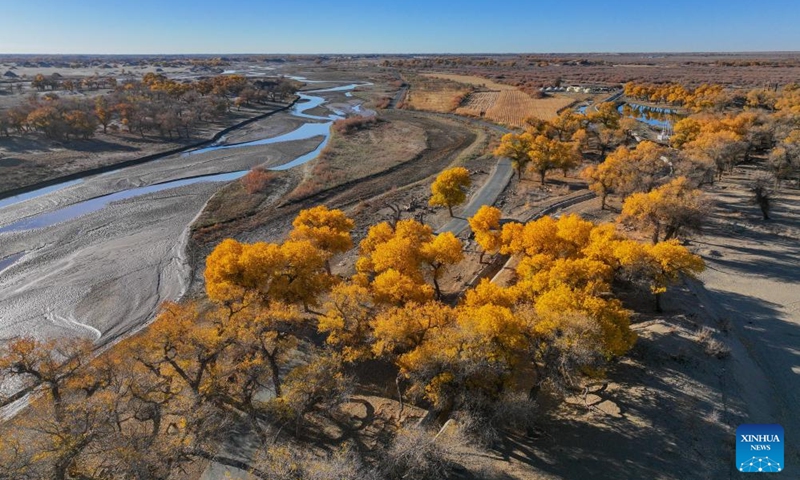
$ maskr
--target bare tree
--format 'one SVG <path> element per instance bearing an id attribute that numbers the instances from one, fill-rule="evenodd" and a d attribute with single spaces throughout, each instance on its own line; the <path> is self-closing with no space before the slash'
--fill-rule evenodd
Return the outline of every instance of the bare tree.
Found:
<path id="1" fill-rule="evenodd" d="M 751 201 L 760 208 L 764 220 L 771 220 L 769 215 L 774 203 L 774 197 L 775 191 L 773 187 L 775 180 L 771 175 L 763 174 L 757 177 L 750 186 L 750 190 L 752 193 Z"/>

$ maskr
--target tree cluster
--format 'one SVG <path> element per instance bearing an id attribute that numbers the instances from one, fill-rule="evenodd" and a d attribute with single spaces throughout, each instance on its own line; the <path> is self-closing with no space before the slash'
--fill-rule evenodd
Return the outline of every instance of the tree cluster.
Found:
<path id="1" fill-rule="evenodd" d="M 729 105 L 731 101 L 730 96 L 722 85 L 714 84 L 703 84 L 695 88 L 689 88 L 678 83 L 651 84 L 640 84 L 629 82 L 624 85 L 624 93 L 627 97 L 658 104 L 666 104 L 684 107 L 694 111 L 711 110 L 720 110 Z"/>
<path id="2" fill-rule="evenodd" d="M 623 198 L 635 192 L 648 192 L 658 183 L 661 178 L 670 173 L 670 162 L 668 149 L 648 141 L 642 141 L 633 150 L 623 145 L 607 156 L 603 162 L 598 165 L 585 168 L 581 174 L 589 183 L 589 188 L 601 197 L 601 209 L 605 209 L 607 197 L 612 194 L 618 194 Z"/>
<path id="3" fill-rule="evenodd" d="M 295 90 L 294 82 L 281 78 L 274 81 L 249 82 L 245 77 L 234 75 L 219 76 L 192 82 L 179 82 L 160 74 L 146 73 L 141 81 L 128 81 L 116 86 L 111 93 L 93 97 L 63 98 L 54 93 L 48 93 L 40 97 L 33 94 L 20 104 L 0 112 L 0 132 L 7 136 L 39 132 L 51 139 L 89 138 L 93 136 L 98 126 L 102 126 L 104 132 L 124 128 L 143 137 L 148 134 L 156 133 L 163 137 L 191 137 L 199 124 L 224 117 L 233 105 L 239 106 L 274 101 L 284 101 Z"/>
<path id="4" fill-rule="evenodd" d="M 493 405 L 509 392 L 520 389 L 520 372 L 536 372 L 528 394 L 533 399 L 544 385 L 563 393 L 586 375 L 599 375 L 605 362 L 628 351 L 636 338 L 629 326 L 629 314 L 610 288 L 615 280 L 632 281 L 659 295 L 682 276 L 702 270 L 702 261 L 672 240 L 649 246 L 622 237 L 611 224 L 597 225 L 574 216 L 546 217 L 524 224 L 499 224 L 499 211 L 487 206 L 469 221 L 485 250 L 520 256 L 516 281 L 507 288 L 484 281 L 455 305 L 443 303 L 439 281 L 446 269 L 463 259 L 462 243 L 450 233 L 434 234 L 430 227 L 410 219 L 374 225 L 360 244 L 355 276 L 346 280 L 331 273 L 330 260 L 351 248 L 354 223 L 341 212 L 322 206 L 300 212 L 286 241 L 279 243 L 222 241 L 206 259 L 206 298 L 166 304 L 148 329 L 95 357 L 88 342 L 17 339 L 4 346 L 0 361 L 0 378 L 35 393 L 30 408 L 4 427 L 0 440 L 0 475 L 13 478 L 100 479 L 165 479 L 199 457 L 246 469 L 259 478 L 368 478 L 367 470 L 349 452 L 324 463 L 273 443 L 276 434 L 301 435 L 311 419 L 330 416 L 352 391 L 346 365 L 371 361 L 393 362 L 397 370 L 399 395 L 447 414 L 466 405 Z M 389 448 L 379 478 L 426 478 L 415 469 L 441 471 L 432 443 L 409 430 Z M 252 462 L 215 453 L 233 430 L 244 425 L 266 445 Z"/>
<path id="5" fill-rule="evenodd" d="M 527 119 L 528 126 L 523 133 L 509 133 L 503 136 L 499 145 L 494 151 L 495 155 L 510 159 L 519 179 L 529 170 L 538 174 L 542 185 L 544 185 L 547 173 L 553 170 L 562 170 L 565 174 L 580 163 L 579 136 L 573 139 L 578 131 L 583 131 L 582 122 L 586 117 L 571 112 L 560 115 L 553 123 L 536 119 Z"/>

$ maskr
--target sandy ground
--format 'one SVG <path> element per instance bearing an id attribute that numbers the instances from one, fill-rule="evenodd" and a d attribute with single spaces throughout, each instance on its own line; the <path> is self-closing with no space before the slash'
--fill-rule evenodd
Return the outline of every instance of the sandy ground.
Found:
<path id="1" fill-rule="evenodd" d="M 187 227 L 221 185 L 217 182 L 189 185 L 114 203 L 102 210 L 43 229 L 0 234 L 0 259 L 21 252 L 27 252 L 19 261 L 0 273 L 0 338 L 22 335 L 47 336 L 75 332 L 108 341 L 145 323 L 161 301 L 179 296 L 184 291 L 188 265 L 184 256 Z M 249 169 L 257 165 L 279 165 L 317 147 L 320 137 L 306 140 L 217 151 L 185 156 L 174 156 L 114 173 L 91 178 L 78 185 L 0 210 L 0 226 L 15 220 L 135 186 L 149 185 L 185 177 Z M 240 140 L 244 140 L 249 136 L 274 136 L 294 128 L 297 124 L 285 114 L 259 122 L 264 127 L 251 126 Z"/>
<path id="2" fill-rule="evenodd" d="M 745 186 L 753 171 L 746 166 L 707 192 L 713 203 L 705 234 L 689 241 L 689 247 L 705 259 L 708 269 L 698 280 L 674 288 L 664 298 L 664 313 L 654 313 L 652 296 L 645 292 L 621 291 L 626 306 L 635 311 L 631 326 L 640 338 L 630 354 L 611 365 L 604 382 L 589 383 L 587 396 L 575 395 L 562 404 L 541 404 L 540 432 L 534 439 L 511 431 L 501 442 L 485 451 L 466 445 L 455 460 L 474 472 L 492 472 L 490 478 L 517 479 L 718 479 L 739 477 L 735 469 L 735 427 L 745 423 L 780 423 L 788 433 L 799 429 L 796 405 L 800 404 L 800 352 L 797 339 L 800 335 L 800 223 L 800 191 L 782 189 L 771 221 L 763 222 L 757 209 L 751 203 Z M 563 210 L 596 221 L 614 221 L 614 210 L 600 211 L 597 198 Z M 786 465 L 796 465 L 800 456 L 798 446 L 787 444 Z M 504 197 L 509 207 L 524 208 L 510 189 Z"/>
<path id="3" fill-rule="evenodd" d="M 192 138 L 178 138 L 170 139 L 152 136 L 144 138 L 126 132 L 108 133 L 97 132 L 93 138 L 85 140 L 56 141 L 47 139 L 39 134 L 29 134 L 25 136 L 0 137 L 0 193 L 92 169 L 135 159 L 195 144 L 209 139 L 225 128 L 248 119 L 286 105 L 272 103 L 272 107 L 254 108 L 246 108 L 235 110 L 221 120 L 201 125 L 193 134 Z M 254 129 L 251 124 L 245 131 Z"/>
<path id="4" fill-rule="evenodd" d="M 747 403 L 747 418 L 750 423 L 779 423 L 784 427 L 787 439 L 795 438 L 800 429 L 800 416 L 797 410 L 800 405 L 800 191 L 787 189 L 779 190 L 771 221 L 763 221 L 757 208 L 749 203 L 749 193 L 742 187 L 753 175 L 751 168 L 739 168 L 736 173 L 716 187 L 717 200 L 706 235 L 695 241 L 709 267 L 701 277 L 704 286 L 698 288 L 698 293 L 709 313 L 730 330 L 730 345 L 733 353 L 732 372 Z M 800 443 L 786 441 L 786 466 L 790 467 L 800 465 Z"/>

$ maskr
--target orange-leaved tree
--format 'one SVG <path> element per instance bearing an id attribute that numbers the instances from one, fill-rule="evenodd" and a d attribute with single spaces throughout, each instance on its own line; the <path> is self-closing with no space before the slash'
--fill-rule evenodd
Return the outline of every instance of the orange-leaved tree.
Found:
<path id="1" fill-rule="evenodd" d="M 500 226 L 501 214 L 500 210 L 494 207 L 483 205 L 476 213 L 476 214 L 468 219 L 469 224 L 474 234 L 476 241 L 481 249 L 480 261 L 482 264 L 485 253 L 492 254 L 498 252 L 501 246 L 501 230 Z"/>
<path id="2" fill-rule="evenodd" d="M 705 211 L 700 190 L 694 188 L 685 177 L 678 177 L 670 182 L 647 193 L 637 193 L 632 195 L 625 200 L 619 222 L 632 225 L 643 230 L 651 230 L 653 243 L 658 243 L 661 239 L 668 240 L 676 237 L 685 231 L 700 231 Z"/>
<path id="3" fill-rule="evenodd" d="M 527 132 L 520 134 L 508 133 L 503 136 L 500 143 L 493 153 L 497 156 L 510 158 L 517 173 L 518 179 L 522 179 L 523 174 L 531 160 L 529 154 L 533 142 L 535 137 L 532 133 Z"/>
<path id="4" fill-rule="evenodd" d="M 353 247 L 351 233 L 355 223 L 340 210 L 334 209 L 332 210 L 323 205 L 300 211 L 293 223 L 293 229 L 289 235 L 292 240 L 311 242 L 316 248 L 320 250 L 325 258 L 325 265 L 329 274 L 331 273 L 330 258 L 337 254 L 343 253 Z"/>
<path id="5" fill-rule="evenodd" d="M 431 187 L 432 195 L 429 201 L 430 206 L 442 206 L 447 207 L 451 218 L 453 215 L 453 206 L 459 205 L 465 202 L 466 198 L 466 191 L 471 183 L 469 176 L 469 171 L 463 167 L 455 167 L 442 171 L 436 178 Z"/>
<path id="6" fill-rule="evenodd" d="M 226 239 L 217 246 L 207 258 L 205 274 L 206 292 L 210 299 L 230 306 L 245 305 L 253 301 L 266 305 L 274 301 L 289 303 L 299 303 L 306 307 L 317 304 L 319 295 L 330 287 L 333 280 L 325 268 L 326 254 L 308 240 L 291 240 L 281 244 L 259 242 L 251 244 L 241 243 L 232 239 Z"/>
<path id="7" fill-rule="evenodd" d="M 541 184 L 544 185 L 546 176 L 549 171 L 555 169 L 569 170 L 579 163 L 578 155 L 572 143 L 549 138 L 543 135 L 539 135 L 531 142 L 528 154 L 530 161 L 529 168 L 539 174 Z"/>
<path id="8" fill-rule="evenodd" d="M 449 232 L 435 235 L 430 227 L 410 219 L 398 221 L 394 228 L 385 222 L 372 227 L 360 245 L 361 255 L 356 265 L 358 273 L 355 280 L 363 285 L 370 285 L 377 300 L 398 304 L 402 304 L 408 301 L 424 302 L 433 293 L 441 297 L 441 290 L 438 282 L 447 266 L 460 262 L 463 257 L 461 242 Z M 428 278 L 433 283 L 433 290 L 427 283 Z"/>

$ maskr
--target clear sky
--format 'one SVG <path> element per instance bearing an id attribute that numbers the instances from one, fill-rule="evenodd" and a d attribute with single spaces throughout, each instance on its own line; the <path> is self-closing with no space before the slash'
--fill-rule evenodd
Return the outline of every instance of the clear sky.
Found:
<path id="1" fill-rule="evenodd" d="M 518 0 L 496 1 L 455 0 L 347 0 L 341 1 L 205 0 L 0 0 L 0 53 L 144 53 L 406 53 L 627 52 L 714 51 L 800 51 L 800 0 L 595 0 Z"/>

